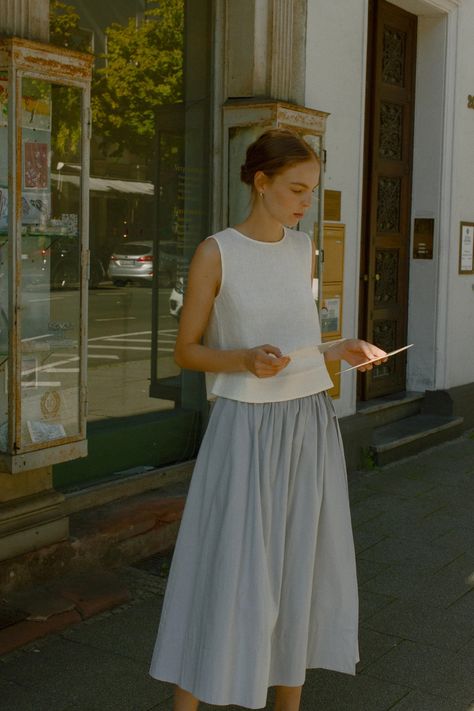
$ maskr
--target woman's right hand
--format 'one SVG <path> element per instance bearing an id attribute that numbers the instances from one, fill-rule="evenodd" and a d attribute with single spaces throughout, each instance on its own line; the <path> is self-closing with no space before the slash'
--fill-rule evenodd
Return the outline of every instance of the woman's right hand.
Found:
<path id="1" fill-rule="evenodd" d="M 269 344 L 265 344 L 245 351 L 244 362 L 246 369 L 258 377 L 263 378 L 272 377 L 276 375 L 288 365 L 291 360 L 289 356 L 282 356 L 280 349 Z"/>

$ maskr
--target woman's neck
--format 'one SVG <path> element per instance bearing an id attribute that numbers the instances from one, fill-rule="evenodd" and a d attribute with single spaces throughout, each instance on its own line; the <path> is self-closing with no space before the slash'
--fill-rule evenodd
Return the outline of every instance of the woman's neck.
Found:
<path id="1" fill-rule="evenodd" d="M 253 209 L 249 216 L 241 223 L 235 226 L 235 229 L 247 236 L 258 241 L 267 242 L 278 242 L 284 237 L 284 226 L 266 213 L 262 213 L 257 209 Z"/>

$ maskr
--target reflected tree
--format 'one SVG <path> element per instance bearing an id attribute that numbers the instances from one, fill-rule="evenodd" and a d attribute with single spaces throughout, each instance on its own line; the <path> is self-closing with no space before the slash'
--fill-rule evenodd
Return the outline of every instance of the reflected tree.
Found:
<path id="1" fill-rule="evenodd" d="M 113 23 L 106 29 L 107 45 L 106 53 L 99 56 L 106 61 L 104 66 L 97 67 L 94 73 L 92 89 L 92 114 L 95 138 L 99 141 L 103 152 L 109 156 L 118 157 L 126 153 L 141 157 L 146 163 L 150 156 L 150 147 L 155 136 L 157 111 L 162 105 L 180 103 L 183 99 L 183 56 L 184 0 L 162 0 L 158 3 L 148 1 L 142 21 L 138 22 L 136 17 L 131 17 L 125 24 Z M 50 38 L 52 42 L 75 49 L 88 50 L 90 46 L 80 26 L 80 18 L 73 6 L 59 0 L 51 0 Z"/>

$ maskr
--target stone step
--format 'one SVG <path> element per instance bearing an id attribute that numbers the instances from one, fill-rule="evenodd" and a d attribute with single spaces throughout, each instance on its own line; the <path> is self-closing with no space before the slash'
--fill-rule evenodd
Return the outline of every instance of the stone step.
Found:
<path id="1" fill-rule="evenodd" d="M 412 391 L 407 391 L 381 397 L 357 404 L 357 414 L 361 415 L 372 423 L 373 427 L 379 427 L 420 413 L 425 395 L 424 392 Z"/>
<path id="2" fill-rule="evenodd" d="M 377 465 L 383 465 L 417 453 L 427 448 L 455 438 L 461 435 L 463 430 L 463 418 L 459 417 L 428 414 L 418 414 L 384 425 L 375 429 L 372 436 L 372 443 L 370 449 Z"/>

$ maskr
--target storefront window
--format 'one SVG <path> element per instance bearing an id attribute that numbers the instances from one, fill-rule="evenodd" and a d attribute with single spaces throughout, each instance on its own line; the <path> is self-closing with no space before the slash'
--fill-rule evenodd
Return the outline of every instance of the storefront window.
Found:
<path id="1" fill-rule="evenodd" d="M 187 267 L 196 245 L 208 232 L 208 178 L 210 1 L 194 3 L 183 0 L 63 0 L 51 0 L 51 42 L 94 53 L 96 59 L 92 85 L 92 117 L 90 199 L 90 261 L 88 369 L 88 402 L 89 438 L 94 436 L 94 423 L 116 423 L 117 431 L 131 422 L 149 424 L 152 414 L 175 416 L 185 402 L 197 411 L 203 405 L 186 391 L 196 393 L 196 383 L 183 377 L 172 358 Z M 151 446 L 135 463 L 156 465 L 193 455 L 188 446 L 179 450 L 177 439 L 172 453 L 165 454 L 166 446 Z M 56 281 L 57 293 L 67 295 L 74 289 L 74 269 L 66 255 Z M 77 162 L 72 157 L 58 163 L 58 179 L 63 186 L 72 185 L 77 177 Z M 190 442 L 189 419 L 186 425 L 175 425 L 183 428 L 183 442 Z M 199 428 L 198 418 L 193 419 L 193 427 Z M 123 461 L 123 469 L 134 462 Z"/>

